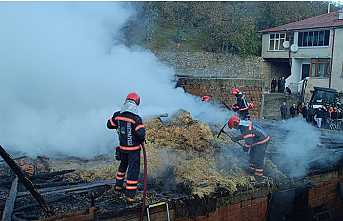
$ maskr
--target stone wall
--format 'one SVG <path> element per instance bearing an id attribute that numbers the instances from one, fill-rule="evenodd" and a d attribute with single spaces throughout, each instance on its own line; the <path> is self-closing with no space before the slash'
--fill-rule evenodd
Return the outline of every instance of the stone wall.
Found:
<path id="1" fill-rule="evenodd" d="M 178 78 L 177 86 L 184 88 L 186 92 L 196 96 L 200 96 L 207 95 L 211 96 L 214 100 L 225 103 L 227 105 L 231 105 L 235 103 L 235 97 L 231 95 L 231 87 L 237 87 L 241 89 L 241 90 L 245 92 L 249 100 L 255 104 L 255 108 L 250 111 L 252 118 L 256 118 L 260 117 L 261 112 L 262 94 L 262 81 L 257 79 L 228 78 L 200 78 L 184 77 L 184 76 Z"/>
<path id="2" fill-rule="evenodd" d="M 292 104 L 298 105 L 299 100 L 296 96 L 292 95 L 288 95 L 283 93 L 264 93 L 263 96 L 263 105 L 262 112 L 264 112 L 260 115 L 265 119 L 272 119 L 277 120 L 281 119 L 280 107 L 284 101 L 286 103 L 289 109 L 290 108 Z M 289 114 L 289 110 L 287 114 L 288 116 L 286 117 L 290 117 Z"/>
<path id="3" fill-rule="evenodd" d="M 252 57 L 243 58 L 237 55 L 231 54 L 224 54 L 205 52 L 188 52 L 166 51 L 158 52 L 157 55 L 160 59 L 162 61 L 174 67 L 177 73 L 175 74 L 179 75 L 203 77 L 224 77 L 247 78 L 261 78 L 262 68 L 261 64 L 263 58 L 250 56 Z"/>

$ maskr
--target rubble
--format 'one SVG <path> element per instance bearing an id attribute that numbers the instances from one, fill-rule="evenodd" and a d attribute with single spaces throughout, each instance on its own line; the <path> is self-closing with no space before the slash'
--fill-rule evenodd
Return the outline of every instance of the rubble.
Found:
<path id="1" fill-rule="evenodd" d="M 281 182 L 275 185 L 274 181 L 264 183 L 258 182 L 245 171 L 248 164 L 248 154 L 242 150 L 240 146 L 232 142 L 224 135 L 217 139 L 215 135 L 222 125 L 208 125 L 192 119 L 190 113 L 181 111 L 167 120 L 158 118 L 151 119 L 145 123 L 148 138 L 145 145 L 148 155 L 149 178 L 148 182 L 149 192 L 147 200 L 149 204 L 157 202 L 184 199 L 196 199 L 205 201 L 210 197 L 215 197 L 224 194 L 234 197 L 239 197 L 241 193 L 258 191 L 262 187 L 266 187 L 268 192 L 271 185 L 276 188 Z M 73 157 L 68 157 L 56 159 L 41 157 L 34 159 L 26 157 L 20 157 L 16 161 L 30 178 L 35 186 L 53 209 L 56 217 L 70 213 L 76 214 L 81 211 L 88 211 L 96 206 L 98 216 L 109 216 L 113 217 L 120 216 L 127 208 L 139 208 L 139 201 L 142 197 L 142 179 L 138 187 L 139 191 L 137 196 L 138 202 L 133 205 L 127 205 L 124 193 L 112 191 L 111 187 L 115 182 L 114 178 L 119 162 L 114 160 L 113 154 L 85 160 Z M 19 218 L 42 219 L 45 215 L 29 193 L 23 188 L 19 188 L 13 216 Z M 5 165 L 0 163 L 1 170 L 0 193 L 0 212 L 4 207 L 10 191 L 13 175 Z M 265 169 L 266 175 L 272 177 L 276 182 L 289 179 L 268 157 L 265 162 Z M 277 138 L 272 142 L 280 142 Z M 4 182 L 6 177 L 8 183 Z"/>

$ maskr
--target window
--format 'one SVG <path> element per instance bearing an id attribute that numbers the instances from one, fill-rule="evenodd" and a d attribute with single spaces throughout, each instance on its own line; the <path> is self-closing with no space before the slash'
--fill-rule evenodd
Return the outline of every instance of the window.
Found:
<path id="1" fill-rule="evenodd" d="M 320 77 L 324 78 L 325 77 L 329 77 L 329 67 L 330 61 L 327 59 L 312 59 L 311 64 L 311 76 L 314 77 Z"/>
<path id="2" fill-rule="evenodd" d="M 284 33 L 276 33 L 274 34 L 270 34 L 269 50 L 284 50 L 283 45 L 283 43 L 286 39 L 286 34 Z"/>
<path id="3" fill-rule="evenodd" d="M 327 46 L 329 45 L 330 31 L 331 30 L 322 30 L 320 31 L 301 32 L 299 32 L 298 37 L 298 46 L 303 47 L 323 46 Z"/>

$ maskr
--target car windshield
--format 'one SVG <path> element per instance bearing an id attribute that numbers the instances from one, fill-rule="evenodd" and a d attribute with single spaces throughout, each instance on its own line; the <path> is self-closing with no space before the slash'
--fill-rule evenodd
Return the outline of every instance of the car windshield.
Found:
<path id="1" fill-rule="evenodd" d="M 336 97 L 337 97 L 336 93 L 332 92 L 323 91 L 317 90 L 317 92 L 316 90 L 312 99 L 312 103 L 315 104 L 335 104 L 336 102 Z"/>

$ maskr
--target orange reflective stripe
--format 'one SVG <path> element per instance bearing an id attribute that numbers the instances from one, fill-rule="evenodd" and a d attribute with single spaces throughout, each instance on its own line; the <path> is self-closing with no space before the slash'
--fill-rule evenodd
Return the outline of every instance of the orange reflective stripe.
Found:
<path id="1" fill-rule="evenodd" d="M 129 184 L 137 184 L 139 182 L 137 181 L 131 180 L 127 180 L 126 183 Z"/>
<path id="2" fill-rule="evenodd" d="M 124 150 L 131 151 L 138 150 L 142 147 L 139 145 L 138 146 L 134 146 L 130 147 L 126 146 L 120 146 L 121 151 L 122 150 Z"/>
<path id="3" fill-rule="evenodd" d="M 135 131 L 140 130 L 138 129 L 144 128 L 144 125 L 142 124 L 140 125 L 138 125 L 135 129 Z"/>
<path id="4" fill-rule="evenodd" d="M 256 136 L 255 134 L 246 134 L 248 135 L 244 135 L 243 138 L 252 138 Z"/>
<path id="5" fill-rule="evenodd" d="M 114 119 L 117 120 L 119 120 L 129 122 L 135 124 L 135 121 L 129 118 L 125 117 L 118 116 Z"/>
<path id="6" fill-rule="evenodd" d="M 129 190 L 137 190 L 137 186 L 126 186 L 126 189 Z"/>
<path id="7" fill-rule="evenodd" d="M 267 137 L 263 140 L 255 143 L 254 145 L 263 144 L 269 141 L 270 137 L 269 136 Z"/>
<path id="8" fill-rule="evenodd" d="M 117 125 L 113 122 L 112 118 L 112 116 L 109 120 L 112 126 L 116 126 Z"/>
<path id="9" fill-rule="evenodd" d="M 124 176 L 122 177 L 117 175 L 116 178 L 116 179 L 121 180 L 125 179 L 124 178 Z"/>

